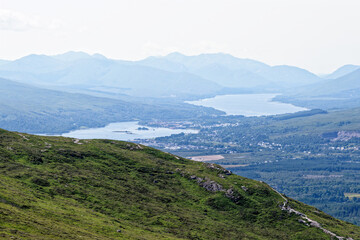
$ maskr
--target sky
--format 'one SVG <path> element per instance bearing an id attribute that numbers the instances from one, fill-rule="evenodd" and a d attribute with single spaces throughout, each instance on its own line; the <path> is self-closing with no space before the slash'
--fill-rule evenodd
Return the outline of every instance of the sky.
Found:
<path id="1" fill-rule="evenodd" d="M 113 59 L 136 60 L 153 55 L 165 55 L 174 51 L 189 55 L 222 52 L 231 54 L 237 57 L 255 59 L 271 65 L 292 65 L 304 68 L 316 73 L 328 73 L 345 64 L 360 64 L 360 0 L 354 0 L 30 0 L 0 0 L 0 59 L 16 59 L 29 54 L 43 54 L 52 55 L 72 51 L 84 51 L 90 53 L 99 53 Z"/>

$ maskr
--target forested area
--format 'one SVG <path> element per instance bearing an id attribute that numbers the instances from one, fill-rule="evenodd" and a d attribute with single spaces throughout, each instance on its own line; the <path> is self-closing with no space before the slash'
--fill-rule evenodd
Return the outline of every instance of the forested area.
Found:
<path id="1" fill-rule="evenodd" d="M 347 197 L 348 193 L 355 195 L 360 193 L 359 177 L 360 163 L 360 119 L 359 108 L 336 112 L 326 112 L 318 110 L 316 112 L 288 114 L 272 117 L 245 118 L 241 117 L 216 117 L 197 123 L 201 128 L 200 134 L 181 134 L 156 139 L 154 143 L 160 148 L 168 149 L 172 152 L 185 156 L 221 154 L 225 159 L 214 161 L 242 176 L 264 181 L 289 196 L 314 206 L 336 217 L 360 225 L 360 199 L 356 197 Z"/>

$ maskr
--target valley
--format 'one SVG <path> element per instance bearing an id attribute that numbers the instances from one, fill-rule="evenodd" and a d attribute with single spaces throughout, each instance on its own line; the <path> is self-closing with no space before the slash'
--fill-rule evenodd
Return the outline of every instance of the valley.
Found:
<path id="1" fill-rule="evenodd" d="M 83 144 L 86 139 L 97 139 L 124 140 L 151 147 L 200 162 L 220 165 L 238 175 L 267 183 L 278 192 L 295 199 L 314 206 L 328 214 L 345 221 L 360 225 L 359 179 L 357 173 L 360 166 L 360 117 L 356 94 L 336 93 L 324 96 L 313 91 L 306 94 L 300 93 L 313 86 L 320 89 L 324 80 L 306 71 L 287 66 L 271 67 L 256 61 L 240 59 L 224 54 L 211 54 L 195 56 L 186 56 L 177 53 L 135 62 L 113 60 L 98 56 L 72 52 L 57 56 L 44 56 L 32 55 L 14 62 L 6 62 L 0 66 L 0 75 L 11 79 L 0 78 L 1 85 L 0 106 L 1 112 L 0 127 L 9 130 L 46 135 L 51 135 L 75 138 L 74 143 Z M 236 85 L 235 78 L 254 79 L 255 85 Z M 284 78 L 279 76 L 284 73 L 297 75 L 293 82 L 283 85 Z M 200 85 L 181 86 L 182 77 Z M 233 76 L 233 80 L 220 84 L 221 76 Z M 148 78 L 160 79 L 156 84 L 143 83 Z M 344 71 L 342 76 L 339 72 L 334 75 L 345 79 L 350 72 Z M 92 81 L 86 69 L 90 69 L 95 77 Z M 306 86 L 309 77 L 315 82 Z M 39 61 L 35 68 L 28 64 Z M 211 88 L 203 88 L 212 81 Z M 255 70 L 258 75 L 249 73 Z M 129 82 L 125 86 L 121 81 Z M 192 91 L 198 88 L 204 91 Z M 119 75 L 123 80 L 117 81 Z"/>
<path id="2" fill-rule="evenodd" d="M 359 179 L 357 174 L 360 166 L 360 147 L 359 128 L 360 120 L 359 109 L 352 109 L 338 112 L 310 111 L 266 117 L 253 117 L 225 116 L 196 122 L 192 124 L 201 128 L 198 134 L 181 134 L 149 140 L 140 140 L 136 142 L 151 146 L 185 157 L 191 157 L 211 155 L 221 155 L 223 159 L 209 161 L 221 165 L 240 175 L 267 182 L 276 189 L 294 198 L 315 206 L 328 213 L 339 218 L 358 224 L 360 219 L 356 215 L 360 209 L 358 198 L 347 198 L 345 193 L 352 192 L 356 193 L 360 191 L 358 184 Z"/>
<path id="3" fill-rule="evenodd" d="M 0 0 L 0 240 L 360 240 L 360 30 L 360 1 L 262 0 L 193 1 L 179 0 L 92 1 Z"/>

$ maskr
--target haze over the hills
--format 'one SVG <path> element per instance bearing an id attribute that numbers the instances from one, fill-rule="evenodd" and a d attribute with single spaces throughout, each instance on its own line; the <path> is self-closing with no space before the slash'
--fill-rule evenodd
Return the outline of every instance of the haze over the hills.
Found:
<path id="1" fill-rule="evenodd" d="M 207 52 L 225 52 L 241 58 L 257 59 L 272 65 L 291 65 L 306 69 L 316 73 L 329 73 L 341 65 L 350 64 L 360 65 L 360 34 L 356 30 L 360 21 L 358 11 L 360 4 L 358 0 L 333 1 L 315 0 L 277 0 L 273 1 L 263 0 L 247 1 L 229 0 L 225 2 L 210 0 L 191 1 L 175 0 L 170 1 L 158 0 L 149 1 L 145 0 L 126 1 L 106 0 L 107 5 L 97 1 L 76 0 L 51 1 L 41 0 L 26 1 L 22 0 L 2 0 L 0 8 L 0 36 L 2 41 L 0 45 L 1 59 L 16 59 L 32 53 L 53 55 L 71 50 L 93 53 L 97 52 L 114 59 L 138 60 L 150 56 L 165 55 L 172 52 L 181 52 L 187 55 L 196 55 Z"/>
<path id="2" fill-rule="evenodd" d="M 133 96 L 141 97 L 202 96 L 219 93 L 225 88 L 244 89 L 259 91 L 281 91 L 285 89 L 320 82 L 322 79 L 306 70 L 292 66 L 271 66 L 254 60 L 237 58 L 227 54 L 203 54 L 196 56 L 188 56 L 178 53 L 174 53 L 161 57 L 150 57 L 143 60 L 133 62 L 109 59 L 99 54 L 90 55 L 83 52 L 69 52 L 64 54 L 52 56 L 40 55 L 31 55 L 9 62 L 0 65 L 0 76 L 25 83 L 49 86 L 64 86 L 76 88 L 96 89 L 115 88 L 121 93 Z"/>
<path id="3" fill-rule="evenodd" d="M 94 95 L 98 97 L 115 98 L 121 100 L 149 103 L 149 99 L 145 100 L 142 98 L 150 98 L 157 103 L 173 101 L 180 103 L 185 100 L 196 99 L 231 93 L 281 93 L 285 95 L 276 99 L 278 100 L 309 108 L 321 108 L 326 109 L 355 107 L 360 98 L 357 93 L 359 86 L 358 65 L 345 65 L 334 72 L 322 78 L 304 69 L 288 65 L 273 66 L 254 60 L 237 58 L 229 54 L 220 53 L 214 54 L 204 54 L 193 56 L 187 56 L 177 52 L 164 56 L 153 56 L 137 61 L 114 60 L 99 54 L 90 54 L 72 51 L 63 54 L 51 56 L 32 54 L 13 61 L 3 61 L 0 65 L 0 77 L 6 79 L 36 86 L 42 88 L 49 88 L 55 90 Z M 333 98 L 330 102 L 329 97 Z"/>
<path id="4" fill-rule="evenodd" d="M 360 61 L 359 0 L 240 0 L 198 0 L 194 1 L 174 0 L 109 0 L 103 1 L 75 0 L 50 1 L 44 0 L 0 0 L 0 239 L 109 239 L 140 240 L 176 239 L 319 240 L 360 240 Z"/>
<path id="5" fill-rule="evenodd" d="M 329 79 L 335 79 L 341 77 L 354 71 L 360 68 L 360 66 L 356 65 L 348 64 L 339 68 L 332 73 L 330 74 L 325 75 L 324 78 Z"/>

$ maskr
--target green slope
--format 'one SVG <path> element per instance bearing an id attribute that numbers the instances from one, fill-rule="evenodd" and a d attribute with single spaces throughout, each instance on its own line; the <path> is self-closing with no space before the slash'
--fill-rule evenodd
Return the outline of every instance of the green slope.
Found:
<path id="1" fill-rule="evenodd" d="M 338 235 L 355 239 L 360 239 L 360 228 L 356 226 L 337 220 L 309 206 L 283 197 L 266 184 L 235 175 L 216 165 L 200 163 L 181 158 L 147 147 L 125 142 L 105 140 L 80 140 L 58 137 L 43 137 L 17 133 L 0 130 L 0 238 L 7 239 L 166 239 L 331 239 L 330 235 L 318 228 L 304 224 L 301 216 L 280 209 L 286 199 L 289 203 L 285 207 L 300 211 L 312 219 L 320 223 L 322 227 Z"/>
<path id="2" fill-rule="evenodd" d="M 128 101 L 93 96 L 82 94 L 70 93 L 40 88 L 33 86 L 5 79 L 0 78 L 0 127 L 8 130 L 25 132 L 30 133 L 38 133 L 57 134 L 66 132 L 77 129 L 81 127 L 101 127 L 113 122 L 130 121 L 138 119 L 144 120 L 159 119 L 168 120 L 173 119 L 190 119 L 212 114 L 220 114 L 223 112 L 212 109 L 200 107 L 176 102 L 165 104 L 153 103 L 139 103 L 133 98 Z"/>

